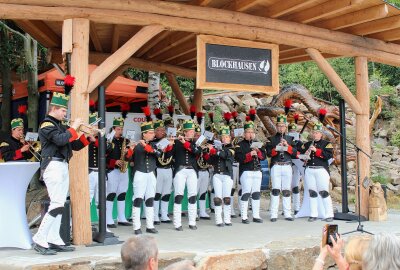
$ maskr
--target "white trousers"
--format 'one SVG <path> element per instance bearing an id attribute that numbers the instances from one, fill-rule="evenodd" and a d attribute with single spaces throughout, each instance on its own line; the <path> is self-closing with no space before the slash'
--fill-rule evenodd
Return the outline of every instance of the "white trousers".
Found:
<path id="1" fill-rule="evenodd" d="M 98 205 L 98 171 L 93 171 L 89 173 L 89 188 L 90 200 L 90 204 L 92 201 L 94 197 L 95 199 L 95 204 Z"/>
<path id="2" fill-rule="evenodd" d="M 328 172 L 323 168 L 306 168 L 305 173 L 305 180 L 307 184 L 308 189 L 315 191 L 320 194 L 321 190 L 322 191 L 328 192 L 328 196 L 325 198 L 322 197 L 322 201 L 325 212 L 325 217 L 328 218 L 334 216 L 331 196 L 329 194 L 329 187 L 330 177 Z M 318 197 L 312 198 L 310 196 L 310 217 L 318 217 Z"/>
<path id="3" fill-rule="evenodd" d="M 215 194 L 215 198 L 217 198 L 221 200 L 221 205 L 219 206 L 215 205 L 215 216 L 216 224 L 218 224 L 222 223 L 222 210 L 223 207 L 224 218 L 224 223 L 231 223 L 231 213 L 230 204 L 226 205 L 223 203 L 225 198 L 230 198 L 231 191 L 233 183 L 233 181 L 230 176 L 221 174 L 214 174 L 213 179 L 213 183 Z M 222 207 L 222 203 L 223 204 L 225 205 Z"/>
<path id="4" fill-rule="evenodd" d="M 300 172 L 297 167 L 298 166 L 293 165 L 292 168 L 292 179 L 291 186 L 292 192 L 293 208 L 295 211 L 299 211 L 300 207 L 300 186 L 299 188 L 301 176 Z M 297 189 L 298 193 L 294 193 L 293 190 L 293 189 L 297 187 Z"/>
<path id="5" fill-rule="evenodd" d="M 185 184 L 187 187 L 188 198 L 192 197 L 196 197 L 197 193 L 197 175 L 195 169 L 181 169 L 175 176 L 173 181 L 174 187 L 174 196 L 183 196 L 184 194 Z M 175 228 L 182 226 L 181 222 L 182 204 L 174 202 L 174 211 L 173 209 L 174 217 L 174 224 Z M 189 225 L 196 226 L 196 217 L 197 207 L 196 202 L 188 204 Z"/>
<path id="6" fill-rule="evenodd" d="M 241 211 L 242 219 L 245 220 L 248 218 L 248 210 L 249 198 L 252 198 L 252 208 L 253 218 L 260 218 L 260 198 L 256 199 L 253 198 L 254 193 L 260 193 L 262 177 L 262 171 L 244 171 L 241 176 L 240 179 L 242 190 L 242 195 L 240 203 L 241 203 Z"/>
<path id="7" fill-rule="evenodd" d="M 55 217 L 49 214 L 50 211 L 57 208 L 64 207 L 64 206 L 69 189 L 69 178 L 68 163 L 57 161 L 51 161 L 44 172 L 43 177 L 44 182 L 45 182 L 50 200 L 50 204 L 48 210 L 43 219 L 37 233 L 33 237 L 34 242 L 44 247 L 48 248 L 48 243 L 51 243 L 61 245 L 65 245 L 59 234 L 62 214 L 59 214 Z"/>
<path id="8" fill-rule="evenodd" d="M 163 199 L 164 196 L 169 195 L 171 194 L 172 188 L 173 176 L 172 169 L 170 168 L 157 168 L 157 176 L 156 193 L 161 194 L 161 196 L 160 200 L 156 200 L 154 202 L 154 220 L 156 221 L 160 221 L 159 216 L 160 212 L 161 214 L 161 221 L 165 221 L 169 220 L 168 213 L 169 199 L 168 201 L 164 200 Z M 160 209 L 160 202 L 161 200 L 161 212 Z"/>
<path id="9" fill-rule="evenodd" d="M 282 201 L 284 216 L 287 217 L 291 217 L 291 200 L 290 195 L 291 191 L 292 173 L 292 165 L 274 165 L 271 170 L 272 185 L 270 210 L 271 218 L 277 218 L 278 214 L 279 200 L 279 194 L 282 191 L 285 190 L 289 192 L 288 195 L 290 196 L 283 196 Z M 274 194 L 274 190 L 279 190 L 278 194 Z"/>
<path id="10" fill-rule="evenodd" d="M 154 227 L 154 208 L 153 204 L 149 205 L 151 200 L 153 200 L 155 195 L 156 189 L 156 182 L 157 182 L 155 174 L 152 172 L 147 173 L 136 171 L 133 180 L 133 189 L 134 193 L 133 200 L 140 199 L 145 201 L 145 205 L 146 223 L 146 227 L 150 229 Z M 132 211 L 132 215 L 134 230 L 137 230 L 141 228 L 140 213 L 141 207 L 133 205 Z M 147 199 L 150 199 L 148 203 L 146 203 Z"/>
<path id="11" fill-rule="evenodd" d="M 206 211 L 206 193 L 207 193 L 210 182 L 210 174 L 208 170 L 204 171 L 199 171 L 198 174 L 197 193 L 199 197 L 199 216 L 202 217 L 209 217 L 209 216 Z"/>
<path id="12" fill-rule="evenodd" d="M 113 169 L 108 175 L 108 179 L 106 188 L 107 196 L 112 193 L 115 193 L 117 198 L 122 193 L 126 193 L 128 188 L 129 182 L 129 177 L 128 172 L 123 173 L 118 169 Z M 127 222 L 125 215 L 125 200 L 117 200 L 118 212 L 118 222 Z M 114 224 L 112 215 L 113 207 L 113 202 L 107 200 L 106 214 L 107 224 Z"/>

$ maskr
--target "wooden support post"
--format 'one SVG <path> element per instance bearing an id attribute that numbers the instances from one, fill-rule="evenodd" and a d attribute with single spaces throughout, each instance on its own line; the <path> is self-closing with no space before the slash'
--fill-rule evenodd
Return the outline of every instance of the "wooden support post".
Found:
<path id="1" fill-rule="evenodd" d="M 75 245 L 84 245 L 91 244 L 92 240 L 92 235 L 90 215 L 90 205 L 88 200 L 89 196 L 88 167 L 88 153 L 87 148 L 80 151 L 75 152 L 69 166 L 70 170 L 70 193 L 72 210 L 73 240 Z M 73 46 L 71 58 L 71 75 L 75 77 L 75 83 L 74 88 L 71 92 L 71 119 L 82 118 L 86 123 L 88 120 L 89 95 L 83 93 L 87 92 L 89 72 L 88 66 L 89 52 L 89 19 L 73 19 L 72 26 L 72 40 Z"/>
<path id="2" fill-rule="evenodd" d="M 181 107 L 183 112 L 187 115 L 190 115 L 189 106 L 184 95 L 181 90 L 177 81 L 174 75 L 170 73 L 165 73 L 165 74 L 170 85 L 174 94 L 178 101 Z"/>
<path id="3" fill-rule="evenodd" d="M 347 87 L 329 63 L 322 55 L 317 49 L 309 48 L 305 50 L 316 63 L 323 72 L 341 95 L 353 111 L 353 112 L 357 114 L 361 114 L 362 112 L 360 104 Z"/>
<path id="4" fill-rule="evenodd" d="M 371 150 L 370 142 L 369 121 L 370 99 L 368 81 L 368 62 L 366 57 L 355 57 L 356 92 L 356 96 L 362 111 L 356 114 L 356 144 L 369 155 Z M 361 198 L 360 202 L 361 206 L 360 211 L 361 215 L 368 219 L 369 211 L 369 188 L 364 188 L 362 183 L 365 177 L 370 177 L 370 159 L 364 153 L 360 152 L 359 161 L 357 165 L 360 169 L 360 182 Z"/>
<path id="5" fill-rule="evenodd" d="M 157 25 L 150 25 L 143 28 L 121 47 L 92 72 L 89 83 L 88 88 L 88 92 L 91 92 L 106 78 L 122 64 L 127 60 L 148 41 L 156 35 L 163 31 L 164 27 Z"/>
<path id="6" fill-rule="evenodd" d="M 197 108 L 196 109 L 197 112 L 202 110 L 203 102 L 203 89 L 194 89 L 193 101 L 193 105 Z"/>

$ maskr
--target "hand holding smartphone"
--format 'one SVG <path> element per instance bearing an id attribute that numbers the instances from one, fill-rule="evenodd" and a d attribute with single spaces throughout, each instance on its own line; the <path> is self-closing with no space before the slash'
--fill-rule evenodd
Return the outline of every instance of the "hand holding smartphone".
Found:
<path id="1" fill-rule="evenodd" d="M 338 225 L 336 224 L 327 224 L 323 227 L 322 240 L 322 247 L 325 247 L 323 246 L 328 245 L 332 247 L 333 245 L 332 241 L 330 237 L 331 236 L 333 237 L 336 242 L 337 240 L 336 236 L 338 233 Z"/>

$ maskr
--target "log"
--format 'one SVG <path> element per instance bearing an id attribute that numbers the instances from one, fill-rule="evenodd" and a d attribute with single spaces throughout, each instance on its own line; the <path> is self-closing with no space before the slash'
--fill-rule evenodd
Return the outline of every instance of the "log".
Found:
<path id="1" fill-rule="evenodd" d="M 355 60 L 356 92 L 356 96 L 361 108 L 361 112 L 356 114 L 356 144 L 369 155 L 371 153 L 369 123 L 370 97 L 369 93 L 368 76 L 368 60 L 364 57 L 356 57 Z M 368 218 L 369 214 L 369 187 L 365 188 L 362 183 L 365 177 L 370 177 L 370 158 L 361 152 L 359 154 L 359 162 L 360 174 L 361 205 L 360 212 L 362 216 Z"/>
<path id="2" fill-rule="evenodd" d="M 73 238 L 74 245 L 87 245 L 92 243 L 92 235 L 90 215 L 89 191 L 88 170 L 88 153 L 87 148 L 80 151 L 75 152 L 69 166 L 70 170 L 70 193 L 72 210 Z M 82 118 L 86 123 L 88 119 L 89 96 L 84 94 L 87 90 L 89 73 L 88 66 L 89 42 L 89 19 L 73 19 L 72 25 L 73 29 L 72 41 L 74 45 L 71 57 L 71 73 L 75 78 L 75 83 L 74 88 L 71 92 L 71 119 Z"/>
<path id="3" fill-rule="evenodd" d="M 98 85 L 127 60 L 142 46 L 153 37 L 165 29 L 158 25 L 151 25 L 143 28 L 114 53 L 110 56 L 99 66 L 93 71 L 90 77 L 88 88 L 88 93 L 92 92 Z"/>
<path id="4" fill-rule="evenodd" d="M 130 66 L 135 68 L 149 71 L 153 71 L 161 73 L 165 73 L 167 72 L 175 74 L 182 77 L 191 78 L 196 78 L 196 70 L 184 68 L 167 64 L 162 63 L 158 63 L 137 58 L 132 57 L 127 60 L 124 64 L 128 64 Z M 100 65 L 104 60 L 108 58 L 111 54 L 106 53 L 90 52 L 89 57 L 89 63 L 91 64 Z M 51 49 L 47 54 L 51 54 L 49 58 L 49 63 L 62 63 L 63 61 L 61 55 L 61 51 L 58 49 Z"/>
<path id="5" fill-rule="evenodd" d="M 185 97 L 181 90 L 177 81 L 174 75 L 170 73 L 165 73 L 167 79 L 175 96 L 179 103 L 181 108 L 184 113 L 184 114 L 189 115 L 190 113 L 189 106 Z"/>
<path id="6" fill-rule="evenodd" d="M 260 27 L 252 27 L 229 23 L 222 23 L 213 21 L 205 20 L 181 18 L 170 16 L 129 11 L 110 10 L 86 8 L 68 8 L 35 6 L 4 4 L 0 4 L 0 18 L 17 19 L 24 17 L 29 18 L 34 13 L 36 19 L 43 19 L 57 21 L 74 17 L 84 17 L 96 22 L 115 24 L 138 25 L 160 24 L 171 30 L 223 36 L 242 39 L 288 45 L 298 47 L 313 47 L 321 51 L 331 54 L 347 56 L 354 56 L 358 55 L 367 57 L 372 61 L 378 62 L 395 66 L 400 66 L 400 55 L 383 51 L 390 47 L 396 48 L 393 52 L 399 52 L 399 46 L 394 44 L 381 43 L 377 40 L 362 38 L 373 44 L 379 42 L 380 46 L 373 46 L 374 49 L 352 45 L 358 42 L 358 37 L 352 36 L 352 44 L 346 44 L 341 42 L 326 40 L 317 37 L 313 37 Z M 215 16 L 208 15 L 209 18 L 216 18 L 222 10 L 211 9 Z M 330 32 L 334 37 L 336 32 Z"/>
<path id="7" fill-rule="evenodd" d="M 374 50 L 380 50 L 391 53 L 400 51 L 399 46 L 392 44 L 388 44 L 382 41 L 360 37 L 351 34 L 329 30 L 299 23 L 267 18 L 238 12 L 206 7 L 202 7 L 161 1 L 151 0 L 144 1 L 140 0 L 129 0 L 131 1 L 119 0 L 114 1 L 80 0 L 61 1 L 53 0 L 0 0 L 0 3 L 21 4 L 21 9 L 23 4 L 52 7 L 77 7 L 99 9 L 108 9 L 102 12 L 103 20 L 107 19 L 108 12 L 120 10 L 121 11 L 131 11 L 164 15 L 168 16 L 185 18 L 198 19 L 208 21 L 237 24 L 245 26 L 258 27 L 262 26 L 267 29 L 285 32 L 317 38 L 321 40 L 326 40 L 335 42 L 339 41 L 351 45 L 368 48 Z M 25 18 L 31 17 L 35 20 L 34 12 L 26 14 Z M 20 16 L 17 14 L 7 14 L 8 12 L 4 12 L 9 16 Z M 84 14 L 85 18 L 90 16 L 90 12 Z M 81 12 L 76 13 L 70 13 L 76 16 Z"/>
<path id="8" fill-rule="evenodd" d="M 305 49 L 310 56 L 314 60 L 321 70 L 327 77 L 348 104 L 353 111 L 357 114 L 363 113 L 359 103 L 344 83 L 339 76 L 327 61 L 321 54 L 318 50 L 311 48 Z"/>

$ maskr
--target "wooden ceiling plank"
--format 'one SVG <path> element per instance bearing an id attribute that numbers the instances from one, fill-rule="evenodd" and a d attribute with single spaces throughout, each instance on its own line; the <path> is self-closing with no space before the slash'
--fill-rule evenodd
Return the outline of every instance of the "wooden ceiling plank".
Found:
<path id="1" fill-rule="evenodd" d="M 366 37 L 373 38 L 374 38 L 387 41 L 394 41 L 400 39 L 400 28 L 397 28 L 395 29 L 369 35 Z"/>
<path id="2" fill-rule="evenodd" d="M 27 20 L 15 20 L 15 23 L 23 30 L 28 33 L 44 46 L 49 48 L 56 47 L 61 47 L 62 41 L 61 37 L 58 36 L 47 24 L 40 20 L 33 21 Z"/>
<path id="3" fill-rule="evenodd" d="M 286 15 L 299 9 L 301 8 L 316 0 L 287 0 L 285 1 L 279 1 L 274 4 L 271 5 L 261 9 L 257 11 L 255 11 L 254 15 L 262 16 L 264 17 L 275 18 Z"/>
<path id="4" fill-rule="evenodd" d="M 99 52 L 103 52 L 103 49 L 100 41 L 98 36 L 96 26 L 94 22 L 91 22 L 90 25 L 90 38 L 96 51 Z"/>
<path id="5" fill-rule="evenodd" d="M 112 53 L 113 53 L 118 50 L 119 46 L 119 39 L 120 35 L 119 26 L 120 25 L 116 24 L 113 27 L 112 41 L 111 52 Z"/>
<path id="6" fill-rule="evenodd" d="M 232 10 L 240 12 L 244 11 L 255 6 L 264 0 L 235 0 L 233 1 L 232 1 L 225 6 L 224 5 L 223 9 Z"/>
<path id="7" fill-rule="evenodd" d="M 171 32 L 169 31 L 163 31 L 163 32 L 155 37 L 151 40 L 144 46 L 135 54 L 137 57 L 141 57 L 142 56 L 152 48 L 158 44 L 158 43 L 162 42 L 165 38 L 171 34 Z"/>
<path id="8" fill-rule="evenodd" d="M 152 59 L 170 50 L 173 48 L 185 43 L 191 39 L 194 39 L 196 35 L 192 33 L 180 32 L 176 32 L 178 33 L 174 33 L 165 39 L 159 44 L 155 46 L 144 55 L 148 59 Z"/>
<path id="9" fill-rule="evenodd" d="M 176 65 L 180 66 L 188 62 L 190 62 L 197 59 L 196 51 L 192 51 L 188 53 L 180 56 L 176 58 L 171 61 L 167 62 L 172 65 Z"/>
<path id="10" fill-rule="evenodd" d="M 329 19 L 322 21 L 317 22 L 313 24 L 314 26 L 328 29 L 333 30 L 337 30 L 363 23 L 379 19 L 386 17 L 388 14 L 388 7 L 385 3 L 380 5 L 357 11 Z"/>
<path id="11" fill-rule="evenodd" d="M 301 11 L 297 13 L 291 14 L 282 18 L 284 20 L 297 22 L 304 23 L 309 23 L 322 18 L 342 11 L 362 2 L 362 0 L 336 0 L 334 1 L 328 1 L 313 7 Z"/>
<path id="12" fill-rule="evenodd" d="M 400 15 L 396 15 L 398 16 L 394 16 L 380 19 L 353 26 L 348 28 L 343 29 L 345 32 L 356 35 L 361 35 L 363 36 L 385 31 L 393 29 L 400 27 Z"/>

